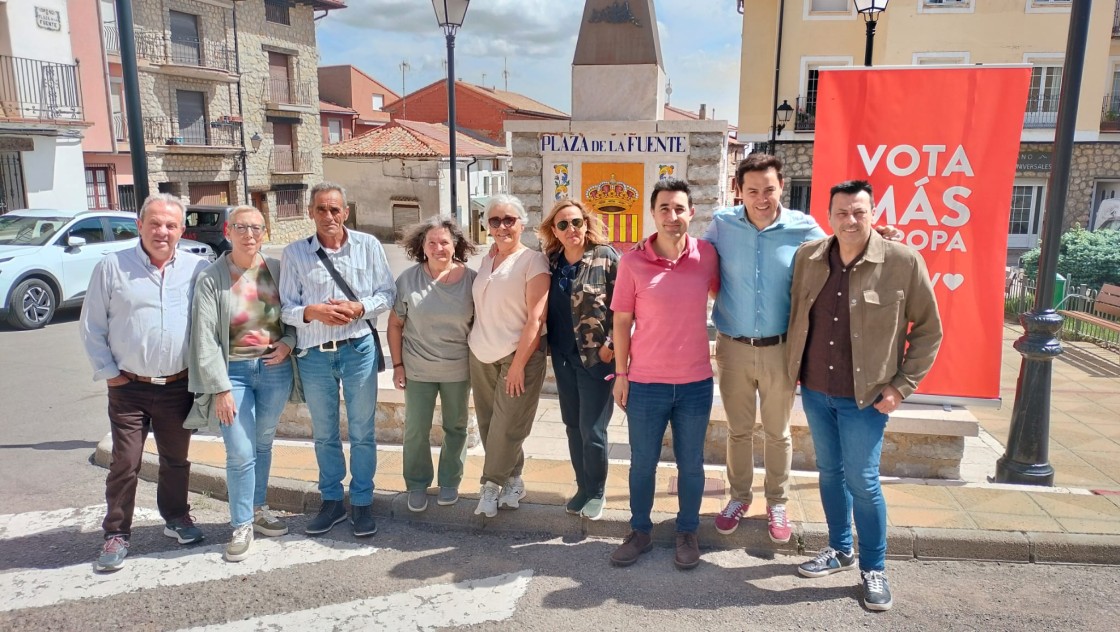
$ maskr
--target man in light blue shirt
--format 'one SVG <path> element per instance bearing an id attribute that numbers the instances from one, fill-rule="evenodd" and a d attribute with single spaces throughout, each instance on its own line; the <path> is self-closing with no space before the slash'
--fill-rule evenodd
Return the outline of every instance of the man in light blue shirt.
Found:
<path id="1" fill-rule="evenodd" d="M 159 193 L 146 199 L 137 220 L 140 238 L 135 248 L 109 254 L 95 266 L 83 305 L 79 325 L 82 342 L 94 371 L 94 379 L 107 381 L 113 455 L 106 483 L 107 516 L 102 524 L 106 540 L 94 568 L 101 573 L 120 569 L 128 550 L 136 488 L 145 439 L 153 430 L 160 462 L 157 491 L 157 506 L 166 523 L 164 534 L 184 545 L 202 540 L 204 535 L 192 522 L 188 500 L 190 432 L 182 426 L 194 400 L 186 387 L 190 308 L 196 275 L 207 265 L 207 260 L 175 249 L 184 229 L 185 209 L 176 197 Z"/>
<path id="2" fill-rule="evenodd" d="M 339 385 L 346 402 L 350 457 L 350 481 L 351 522 L 356 536 L 372 536 L 377 530 L 371 509 L 377 455 L 374 428 L 380 347 L 373 332 L 378 314 L 389 309 L 395 301 L 395 285 L 382 244 L 372 235 L 346 229 L 344 224 L 349 214 L 342 186 L 325 182 L 312 188 L 309 216 L 316 224 L 316 235 L 290 243 L 283 252 L 280 285 L 282 321 L 297 328 L 297 367 L 311 417 L 323 507 L 309 523 L 305 532 L 314 535 L 325 533 L 346 518 L 342 484 L 347 470 L 340 437 Z M 347 287 L 343 287 L 331 276 L 332 267 Z"/>
<path id="3" fill-rule="evenodd" d="M 720 394 L 728 419 L 727 470 L 731 493 L 729 502 L 715 520 L 716 530 L 725 535 L 735 531 L 753 499 L 753 438 L 758 400 L 765 439 L 764 457 L 768 528 L 772 542 L 787 543 L 792 532 L 786 515 L 792 454 L 792 445 L 789 424 L 795 386 L 786 369 L 786 331 L 790 311 L 793 256 L 802 243 L 826 236 L 815 220 L 807 214 L 780 206 L 784 181 L 780 158 L 765 154 L 752 154 L 738 164 L 735 181 L 745 204 L 716 211 L 704 238 L 715 246 L 720 258 L 721 288 L 714 305 L 713 320 L 718 332 L 716 351 Z"/>

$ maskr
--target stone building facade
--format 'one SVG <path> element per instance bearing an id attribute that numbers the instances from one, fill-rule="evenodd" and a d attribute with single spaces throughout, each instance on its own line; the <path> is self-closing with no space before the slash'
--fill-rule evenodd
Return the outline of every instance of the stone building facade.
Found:
<path id="1" fill-rule="evenodd" d="M 316 69 L 318 64 L 313 11 L 344 8 L 335 0 L 139 0 L 133 3 L 144 139 L 148 158 L 149 190 L 174 194 L 191 204 L 226 205 L 248 203 L 263 211 L 273 243 L 286 243 L 313 230 L 306 213 L 309 189 L 322 179 L 321 137 Z"/>

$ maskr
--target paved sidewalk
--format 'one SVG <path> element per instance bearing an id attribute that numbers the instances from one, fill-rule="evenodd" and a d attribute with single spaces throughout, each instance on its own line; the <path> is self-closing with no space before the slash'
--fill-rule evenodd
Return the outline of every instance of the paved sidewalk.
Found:
<path id="1" fill-rule="evenodd" d="M 1003 409 L 975 408 L 984 432 L 965 450 L 973 455 L 971 467 L 962 467 L 963 481 L 883 479 L 889 519 L 889 547 L 891 558 L 957 559 L 1120 564 L 1120 380 L 1120 359 L 1117 354 L 1086 343 L 1065 343 L 1066 353 L 1055 362 L 1050 458 L 1057 472 L 1055 489 L 988 484 L 1008 430 L 1020 357 L 1010 346 L 1022 332 L 1011 324 L 1004 329 Z M 410 513 L 406 506 L 399 446 L 379 446 L 374 510 L 380 517 L 488 531 L 543 532 L 566 536 L 622 537 L 628 530 L 627 461 L 612 457 L 607 488 L 607 510 L 602 521 L 592 522 L 568 515 L 561 508 L 575 488 L 562 426 L 549 403 L 542 402 L 542 413 L 526 446 L 525 478 L 528 494 L 520 511 L 504 511 L 489 521 L 473 514 L 482 459 L 480 448 L 470 450 L 459 504 L 441 508 L 432 501 L 426 513 Z M 796 530 L 790 544 L 778 547 L 769 542 L 766 530 L 761 470 L 756 470 L 756 499 L 746 521 L 732 537 L 715 533 L 711 517 L 723 506 L 727 485 L 723 466 L 709 466 L 702 515 L 701 546 L 765 551 L 815 551 L 828 543 L 814 472 L 794 472 L 788 509 Z M 317 471 L 312 443 L 279 439 L 274 447 L 269 503 L 279 509 L 295 512 L 313 511 L 320 502 L 316 487 Z M 224 448 L 220 438 L 197 435 L 191 446 L 192 488 L 225 499 Z M 657 539 L 669 541 L 676 507 L 674 466 L 670 463 L 660 466 L 654 507 Z M 613 423 L 610 433 L 613 457 L 627 457 L 624 429 Z M 157 464 L 153 442 L 147 443 L 143 476 L 153 478 Z M 107 436 L 98 447 L 96 461 L 105 466 L 111 444 Z"/>

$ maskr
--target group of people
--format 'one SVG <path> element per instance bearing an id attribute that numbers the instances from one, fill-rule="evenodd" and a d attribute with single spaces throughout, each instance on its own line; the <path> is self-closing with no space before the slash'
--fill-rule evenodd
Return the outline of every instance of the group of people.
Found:
<path id="1" fill-rule="evenodd" d="M 688 234 L 695 211 L 687 182 L 670 178 L 655 183 L 649 202 L 655 233 L 621 256 L 608 242 L 601 220 L 578 200 L 559 200 L 538 227 L 539 252 L 522 243 L 529 217 L 519 199 L 493 195 L 484 213 L 492 245 L 475 271 L 466 264 L 476 249 L 453 218 L 435 216 L 404 231 L 401 245 L 414 264 L 394 280 L 379 240 L 343 225 L 349 215 L 343 188 L 326 182 L 312 189 L 309 213 L 317 232 L 286 247 L 280 262 L 261 254 L 265 219 L 252 207 L 239 207 L 229 216 L 232 250 L 211 264 L 174 248 L 183 228 L 183 205 L 170 195 L 152 195 L 139 212 L 140 244 L 98 263 L 81 316 L 82 337 L 97 379 L 107 379 L 113 450 L 106 495 L 105 543 L 94 568 L 116 571 L 127 553 L 143 440 L 154 430 L 160 462 L 157 502 L 167 535 L 186 545 L 204 538 L 189 514 L 187 450 L 192 429 L 220 431 L 226 446 L 232 536 L 224 557 L 235 562 L 249 555 L 255 535 L 278 536 L 289 530 L 265 502 L 273 436 L 286 402 L 305 401 L 311 414 L 322 506 L 304 530 L 322 535 L 347 518 L 342 481 L 347 473 L 340 432 L 340 386 L 346 407 L 350 452 L 350 521 L 356 536 L 373 536 L 377 528 L 370 508 L 377 455 L 374 431 L 378 371 L 385 368 L 375 318 L 386 310 L 393 385 L 405 395 L 404 475 L 409 510 L 426 511 L 433 482 L 438 505 L 456 504 L 464 471 L 471 392 L 485 455 L 476 514 L 493 518 L 501 507 L 516 509 L 525 495 L 523 442 L 531 433 L 550 354 L 576 485 L 565 511 L 597 521 L 603 514 L 608 464 L 607 427 L 616 404 L 627 413 L 629 427 L 631 532 L 609 557 L 613 565 L 629 566 L 650 550 L 656 471 L 666 428 L 672 429 L 679 505 L 674 563 L 683 570 L 699 565 L 699 509 L 704 487 L 703 455 L 714 390 L 707 321 L 708 298 L 713 297 L 719 389 L 728 418 L 727 468 L 731 499 L 714 520 L 719 534 L 733 533 L 753 502 L 753 436 L 758 404 L 763 432 L 768 532 L 774 542 L 788 542 L 792 531 L 786 511 L 792 455 L 789 418 L 798 381 L 814 444 L 830 545 L 798 570 L 810 578 L 857 567 L 851 525 L 854 516 L 865 605 L 888 610 L 892 600 L 885 576 L 886 516 L 877 467 L 886 420 L 930 369 L 941 339 L 941 324 L 922 257 L 899 243 L 897 230 L 872 228 L 873 194 L 866 181 L 841 182 L 830 191 L 830 237 L 805 213 L 782 207 L 782 162 L 774 156 L 754 153 L 737 166 L 736 183 L 744 205 L 717 211 L 702 240 Z M 443 444 L 435 468 L 429 440 L 437 398 L 442 412 Z"/>

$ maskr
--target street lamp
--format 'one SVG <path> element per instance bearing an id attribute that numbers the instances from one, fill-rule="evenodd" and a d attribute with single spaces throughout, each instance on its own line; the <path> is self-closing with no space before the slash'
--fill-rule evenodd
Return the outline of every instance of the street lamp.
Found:
<path id="1" fill-rule="evenodd" d="M 251 146 L 254 153 L 258 151 L 262 143 L 262 138 L 258 132 L 254 132 L 254 133 L 250 139 Z"/>
<path id="2" fill-rule="evenodd" d="M 866 67 L 872 66 L 872 59 L 873 41 L 879 15 L 886 10 L 889 0 L 854 0 L 857 12 L 863 16 L 866 24 L 866 41 L 864 63 Z"/>
<path id="3" fill-rule="evenodd" d="M 769 153 L 774 155 L 776 148 L 776 137 L 781 134 L 785 127 L 792 117 L 794 112 L 794 108 L 788 104 L 788 100 L 783 99 L 783 103 L 775 109 L 771 131 L 770 149 Z"/>
<path id="4" fill-rule="evenodd" d="M 464 22 L 466 13 L 470 0 L 432 0 L 433 6 L 439 26 L 443 29 L 446 37 L 447 54 L 448 112 L 449 146 L 451 171 L 450 184 L 451 207 L 452 215 L 459 220 L 459 214 L 457 192 L 457 168 L 455 90 L 454 49 L 455 35 Z"/>

